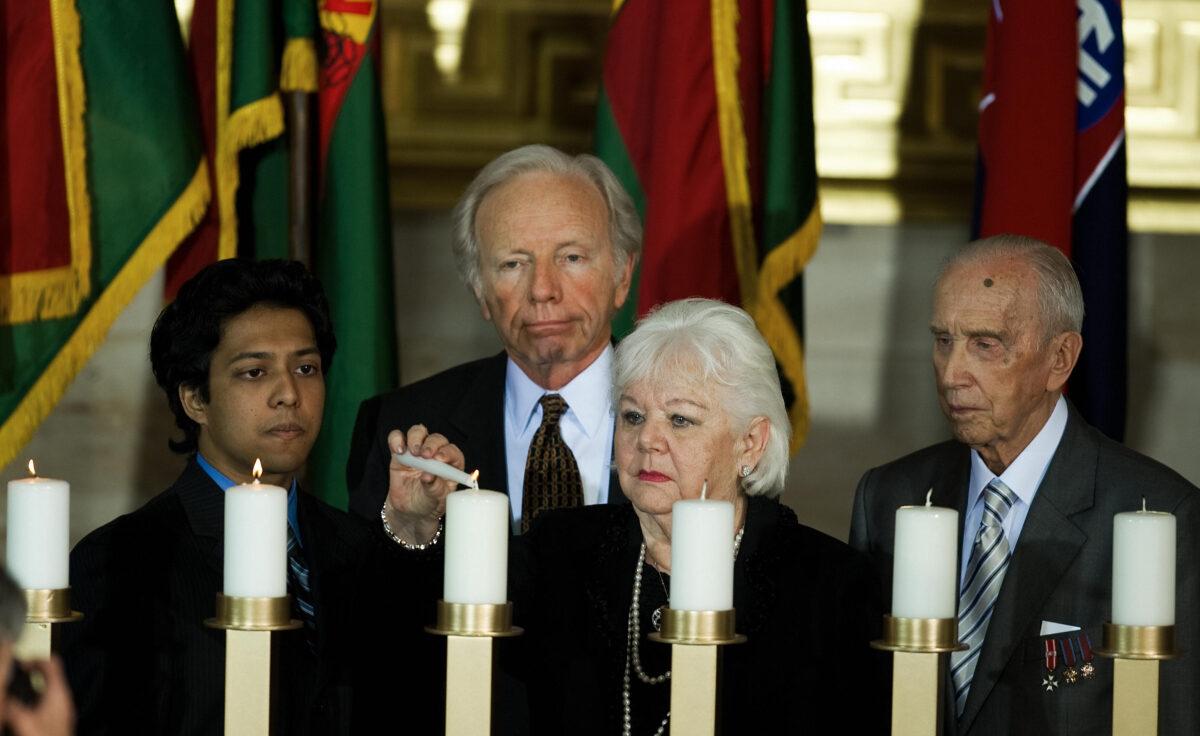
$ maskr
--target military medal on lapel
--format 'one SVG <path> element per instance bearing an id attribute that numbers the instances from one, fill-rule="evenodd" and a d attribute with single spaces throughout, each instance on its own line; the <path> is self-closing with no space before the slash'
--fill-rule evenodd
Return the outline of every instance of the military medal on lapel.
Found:
<path id="1" fill-rule="evenodd" d="M 1090 679 L 1095 676 L 1096 670 L 1093 664 L 1094 655 L 1090 646 L 1090 642 L 1086 633 L 1082 631 L 1079 641 L 1081 651 L 1082 665 L 1080 669 L 1080 673 L 1084 679 Z"/>
<path id="2" fill-rule="evenodd" d="M 1063 680 L 1069 685 L 1075 684 L 1079 679 L 1080 675 L 1079 670 L 1075 668 L 1076 660 L 1072 639 L 1068 638 L 1058 640 L 1063 655 L 1064 665 Z"/>
<path id="3" fill-rule="evenodd" d="M 1046 672 L 1041 684 L 1047 692 L 1053 692 L 1059 685 L 1055 672 L 1057 665 L 1057 646 L 1054 638 L 1044 639 L 1045 653 L 1045 662 Z"/>

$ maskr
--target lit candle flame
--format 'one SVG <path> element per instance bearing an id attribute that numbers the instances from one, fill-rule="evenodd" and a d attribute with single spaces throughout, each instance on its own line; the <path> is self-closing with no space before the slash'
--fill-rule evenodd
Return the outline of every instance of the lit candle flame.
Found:
<path id="1" fill-rule="evenodd" d="M 31 458 L 28 462 L 27 466 L 31 477 L 37 477 L 37 475 L 35 467 L 34 460 Z"/>
<path id="2" fill-rule="evenodd" d="M 263 471 L 261 460 L 257 457 L 252 471 L 253 481 L 254 484 L 259 484 Z"/>
<path id="3" fill-rule="evenodd" d="M 932 487 L 927 491 L 926 501 L 925 505 L 928 507 L 931 506 Z"/>
<path id="4" fill-rule="evenodd" d="M 700 498 L 702 500 L 706 500 L 707 488 L 707 479 L 705 479 L 703 483 Z"/>
<path id="5" fill-rule="evenodd" d="M 477 468 L 471 475 L 472 485 L 477 491 L 479 488 L 479 484 L 478 479 L 480 472 Z"/>

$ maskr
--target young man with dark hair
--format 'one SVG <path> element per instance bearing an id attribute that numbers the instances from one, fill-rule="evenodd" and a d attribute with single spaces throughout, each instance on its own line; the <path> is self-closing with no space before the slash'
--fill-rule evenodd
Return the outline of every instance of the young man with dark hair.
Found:
<path id="1" fill-rule="evenodd" d="M 224 633 L 202 625 L 214 613 L 216 594 L 222 590 L 223 491 L 235 483 L 248 482 L 256 457 L 263 461 L 263 481 L 288 489 L 288 590 L 293 602 L 293 617 L 305 622 L 303 630 L 274 637 L 275 678 L 274 724 L 279 734 L 317 734 L 365 731 L 362 710 L 354 714 L 353 679 L 366 676 L 377 653 L 359 659 L 366 636 L 348 614 L 363 606 L 392 561 L 392 544 L 379 530 L 300 491 L 296 479 L 321 428 L 326 380 L 336 345 L 325 295 L 318 281 L 298 262 L 226 260 L 210 265 L 188 282 L 155 322 L 150 342 L 151 367 L 184 435 L 170 445 L 189 459 L 176 483 L 141 508 L 94 531 L 78 544 L 70 556 L 74 604 L 86 617 L 67 634 L 63 654 L 78 704 L 80 733 L 161 734 L 221 734 L 223 727 Z M 404 620 L 404 612 L 391 612 L 389 625 L 419 631 L 419 620 Z M 398 483 L 441 482 L 411 475 Z"/>

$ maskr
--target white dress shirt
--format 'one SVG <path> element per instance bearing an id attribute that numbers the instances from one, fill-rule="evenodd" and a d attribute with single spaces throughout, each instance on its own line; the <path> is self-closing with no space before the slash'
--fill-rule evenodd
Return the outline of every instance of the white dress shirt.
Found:
<path id="1" fill-rule="evenodd" d="M 514 527 L 519 531 L 522 510 L 523 486 L 528 451 L 542 419 L 541 397 L 549 393 L 558 393 L 567 402 L 568 408 L 559 423 L 563 439 L 575 457 L 581 475 L 584 503 L 589 505 L 606 502 L 608 498 L 614 427 L 611 381 L 613 349 L 610 344 L 586 369 L 558 391 L 550 392 L 536 384 L 509 358 L 507 366 L 505 389 L 505 441 L 509 498 Z"/>
<path id="2" fill-rule="evenodd" d="M 1068 411 L 1065 399 L 1060 396 L 1052 413 L 1037 435 L 998 478 L 1017 496 L 1018 500 L 1007 514 L 1002 525 L 1010 550 L 1014 551 L 1027 514 L 1065 430 L 1068 417 Z M 962 551 L 960 559 L 960 588 L 967 571 L 968 563 L 984 510 L 983 491 L 996 476 L 988 468 L 976 451 L 972 450 L 967 510 L 963 530 Z"/>

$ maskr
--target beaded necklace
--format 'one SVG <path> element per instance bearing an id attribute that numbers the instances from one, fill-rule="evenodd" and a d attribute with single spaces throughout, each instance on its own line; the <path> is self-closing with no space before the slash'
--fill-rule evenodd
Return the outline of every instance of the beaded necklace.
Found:
<path id="1" fill-rule="evenodd" d="M 641 546 L 634 577 L 632 600 L 627 627 L 627 641 L 622 694 L 623 718 L 623 736 L 631 736 L 632 729 L 631 682 L 631 668 L 641 682 L 648 685 L 657 685 L 671 678 L 670 669 L 659 675 L 650 676 L 646 674 L 640 662 L 640 604 L 642 575 L 646 554 L 646 546 L 644 541 Z M 744 526 L 738 531 L 734 541 L 734 559 L 736 560 L 744 532 Z M 663 736 L 670 719 L 669 710 L 653 736 Z"/>

